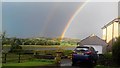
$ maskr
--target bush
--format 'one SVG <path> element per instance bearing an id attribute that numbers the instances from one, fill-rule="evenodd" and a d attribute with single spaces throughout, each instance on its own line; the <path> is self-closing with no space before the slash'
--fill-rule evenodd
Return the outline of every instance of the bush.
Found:
<path id="1" fill-rule="evenodd" d="M 18 45 L 20 45 L 19 40 L 20 39 L 13 38 L 13 39 L 11 43 L 10 51 L 8 52 L 12 52 L 19 53 L 22 51 L 22 47 L 20 46 Z"/>
<path id="2" fill-rule="evenodd" d="M 42 50 L 38 51 L 33 51 L 39 55 L 51 55 L 55 56 L 56 52 L 56 50 Z"/>
<path id="3" fill-rule="evenodd" d="M 112 52 L 109 52 L 107 53 L 104 54 L 105 59 L 112 59 Z"/>
<path id="4" fill-rule="evenodd" d="M 64 49 L 63 54 L 68 56 L 72 54 L 73 51 L 71 50 L 65 50 Z"/>
<path id="5" fill-rule="evenodd" d="M 112 50 L 112 54 L 114 62 L 118 65 L 120 65 L 120 37 L 118 37 L 117 40 L 113 45 Z"/>
<path id="6" fill-rule="evenodd" d="M 108 53 L 102 54 L 99 55 L 98 64 L 108 66 L 114 65 L 113 64 L 112 60 L 113 62 L 112 57 L 112 52 L 106 52 Z"/>

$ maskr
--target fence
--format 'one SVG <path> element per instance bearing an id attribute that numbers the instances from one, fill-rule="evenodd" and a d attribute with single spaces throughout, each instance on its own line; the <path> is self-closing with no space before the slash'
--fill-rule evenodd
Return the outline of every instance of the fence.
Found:
<path id="1" fill-rule="evenodd" d="M 3 53 L 2 56 L 2 63 L 18 63 L 27 61 L 33 59 L 34 56 L 30 54 L 22 54 L 18 53 L 20 54 L 12 53 Z"/>
<path id="2" fill-rule="evenodd" d="M 17 53 L 19 54 L 15 53 L 2 53 L 2 62 L 5 63 L 19 63 L 27 61 L 33 59 L 54 59 L 56 55 L 56 50 L 49 50 L 35 51 L 31 51 L 27 50 L 29 51 L 21 51 L 24 53 Z M 67 56 L 69 56 L 72 51 L 70 50 L 63 50 L 63 54 L 62 52 L 63 56 L 62 54 L 61 58 L 67 58 Z"/>

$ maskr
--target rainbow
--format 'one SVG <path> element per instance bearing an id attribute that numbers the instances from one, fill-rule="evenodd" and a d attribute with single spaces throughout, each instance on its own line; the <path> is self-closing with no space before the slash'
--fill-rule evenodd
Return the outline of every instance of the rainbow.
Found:
<path id="1" fill-rule="evenodd" d="M 51 20 L 53 18 L 54 12 L 58 7 L 60 5 L 56 4 L 52 7 L 53 9 L 49 11 L 49 15 L 47 16 L 45 22 L 44 20 L 44 25 L 45 25 L 42 29 L 41 33 L 39 33 L 44 35 L 47 29 L 48 25 L 48 24 Z"/>
<path id="2" fill-rule="evenodd" d="M 76 11 L 68 21 L 66 26 L 63 31 L 61 37 L 60 35 L 60 40 L 62 40 L 63 39 L 65 34 L 69 27 L 72 22 L 78 14 L 84 7 L 89 1 L 90 0 L 86 0 L 88 1 L 84 1 L 86 2 L 82 4 Z"/>

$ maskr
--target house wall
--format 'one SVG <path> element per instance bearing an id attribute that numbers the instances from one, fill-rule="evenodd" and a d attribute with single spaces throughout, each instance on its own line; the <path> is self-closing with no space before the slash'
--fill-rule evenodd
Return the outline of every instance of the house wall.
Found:
<path id="1" fill-rule="evenodd" d="M 113 24 L 112 24 L 108 26 L 107 29 L 107 38 L 106 42 L 109 43 L 112 39 L 112 32 Z"/>
<path id="2" fill-rule="evenodd" d="M 106 40 L 106 28 L 103 29 L 103 34 L 102 39 L 105 40 Z"/>
<path id="3" fill-rule="evenodd" d="M 116 23 L 114 23 L 114 27 L 113 38 L 119 37 L 118 36 L 118 32 L 119 34 L 118 30 L 119 32 L 118 27 L 119 23 L 114 22 Z"/>
<path id="4" fill-rule="evenodd" d="M 119 32 L 118 33 L 120 37 L 120 22 L 118 25 L 118 30 Z"/>
<path id="5" fill-rule="evenodd" d="M 116 38 L 116 37 L 120 36 L 120 24 L 116 22 L 115 22 L 111 24 L 110 25 L 103 29 L 103 38 L 102 36 L 103 40 L 107 40 L 105 41 L 110 45 L 112 45 L 113 41 L 112 39 Z M 118 27 L 118 25 L 119 25 L 119 26 Z"/>
<path id="6" fill-rule="evenodd" d="M 116 37 L 120 36 L 120 20 L 118 23 L 118 20 L 113 20 L 115 21 L 112 21 L 108 24 L 105 26 L 104 27 L 106 28 L 103 28 L 103 38 L 102 36 L 103 40 L 107 40 L 105 41 L 107 42 L 109 46 L 106 48 L 104 48 L 109 50 L 107 51 L 111 50 L 113 44 L 116 39 L 114 38 L 118 38 Z"/>

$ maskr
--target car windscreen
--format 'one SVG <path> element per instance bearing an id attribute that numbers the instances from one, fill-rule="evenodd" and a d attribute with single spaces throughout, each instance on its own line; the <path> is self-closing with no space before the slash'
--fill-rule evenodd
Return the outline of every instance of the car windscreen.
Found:
<path id="1" fill-rule="evenodd" d="M 80 47 L 82 48 L 78 47 L 80 48 L 76 48 L 75 51 L 88 51 L 89 49 L 90 48 L 86 48 Z"/>

